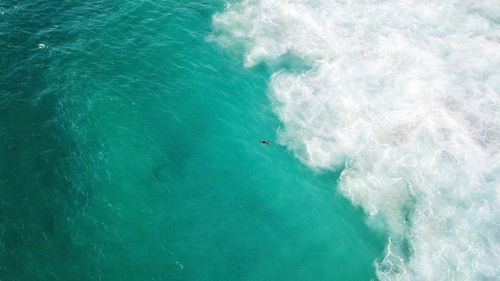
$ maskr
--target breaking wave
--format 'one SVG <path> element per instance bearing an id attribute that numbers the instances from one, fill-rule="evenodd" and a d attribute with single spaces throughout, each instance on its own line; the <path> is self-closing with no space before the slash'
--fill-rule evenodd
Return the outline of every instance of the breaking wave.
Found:
<path id="1" fill-rule="evenodd" d="M 284 126 L 279 138 L 303 161 L 314 168 L 342 170 L 338 190 L 366 212 L 369 224 L 388 230 L 390 234 L 384 255 L 375 264 L 379 280 L 500 280 L 500 193 L 500 4 L 495 0 L 407 0 L 403 1 L 381 0 L 289 0 L 248 0 L 227 6 L 223 12 L 214 16 L 213 21 L 217 41 L 224 46 L 239 44 L 245 48 L 245 65 L 249 67 L 261 63 L 272 65 L 289 56 L 300 60 L 309 67 L 306 71 L 276 71 L 270 79 L 270 91 L 275 102 L 275 109 Z"/>

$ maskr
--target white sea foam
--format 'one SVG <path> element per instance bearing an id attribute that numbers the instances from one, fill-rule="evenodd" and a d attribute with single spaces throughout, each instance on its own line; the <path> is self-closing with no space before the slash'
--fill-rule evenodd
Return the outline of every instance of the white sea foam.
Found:
<path id="1" fill-rule="evenodd" d="M 368 214 L 373 225 L 383 223 L 391 232 L 384 257 L 375 263 L 379 280 L 500 280 L 500 2 L 496 0 L 355 0 L 247 0 L 226 7 L 225 11 L 214 16 L 213 21 L 218 41 L 225 46 L 237 42 L 246 47 L 245 64 L 249 67 L 259 63 L 275 64 L 283 55 L 292 55 L 311 66 L 310 70 L 298 74 L 285 71 L 274 73 L 270 82 L 271 93 L 276 102 L 276 111 L 285 127 L 280 139 L 310 166 L 325 169 L 343 168 L 339 190 L 355 204 L 359 204 Z"/>

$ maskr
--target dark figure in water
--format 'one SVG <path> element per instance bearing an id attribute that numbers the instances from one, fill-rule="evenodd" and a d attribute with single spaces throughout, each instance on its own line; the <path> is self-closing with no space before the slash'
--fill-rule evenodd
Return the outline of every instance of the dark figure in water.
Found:
<path id="1" fill-rule="evenodd" d="M 260 140 L 260 143 L 263 144 L 269 144 L 272 142 L 268 140 Z"/>

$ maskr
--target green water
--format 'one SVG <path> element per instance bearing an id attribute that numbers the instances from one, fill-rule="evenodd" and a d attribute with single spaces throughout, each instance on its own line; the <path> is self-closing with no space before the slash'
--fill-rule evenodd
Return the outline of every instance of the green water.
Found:
<path id="1" fill-rule="evenodd" d="M 363 214 L 334 191 L 338 174 L 315 172 L 300 164 L 286 148 L 276 143 L 275 134 L 280 126 L 267 93 L 268 70 L 263 66 L 245 70 L 239 51 L 223 49 L 207 39 L 211 32 L 211 16 L 225 7 L 223 1 L 4 1 L 0 2 L 0 232 L 0 280 L 354 280 L 375 279 L 373 261 L 382 255 L 385 239 L 365 226 Z M 271 139 L 273 144 L 265 147 L 257 142 L 262 138 Z"/>

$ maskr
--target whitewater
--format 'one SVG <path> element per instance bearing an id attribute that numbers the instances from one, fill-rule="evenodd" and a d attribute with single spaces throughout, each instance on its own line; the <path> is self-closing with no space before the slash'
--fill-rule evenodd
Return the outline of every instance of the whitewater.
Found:
<path id="1" fill-rule="evenodd" d="M 314 169 L 327 170 L 342 170 L 337 189 L 355 205 L 363 208 L 372 227 L 389 233 L 384 255 L 374 262 L 379 280 L 500 280 L 500 193 L 500 3 L 496 0 L 395 1 L 389 0 L 332 1 L 316 0 L 247 0 L 227 5 L 224 11 L 213 16 L 214 37 L 218 43 L 228 48 L 243 49 L 246 68 L 265 63 L 275 70 L 269 81 L 269 93 L 283 126 L 279 133 L 280 141 L 305 163 Z M 304 67 L 297 69 L 279 67 L 284 59 L 301 61 Z"/>

